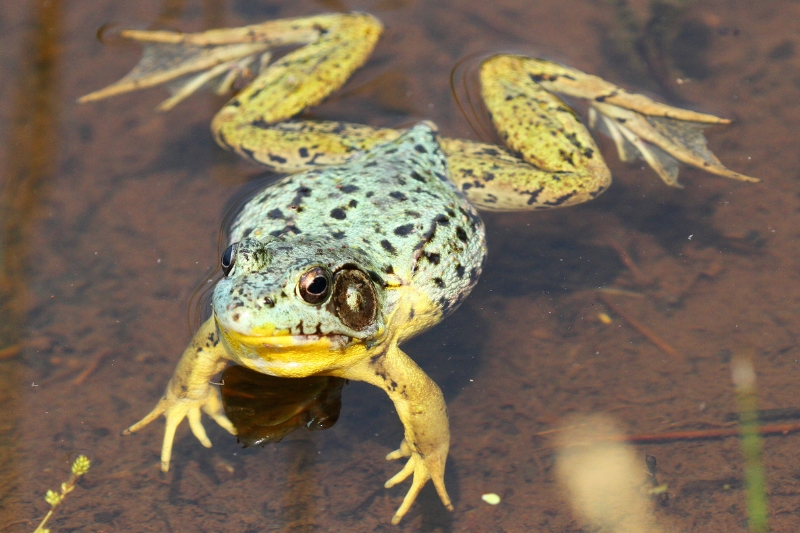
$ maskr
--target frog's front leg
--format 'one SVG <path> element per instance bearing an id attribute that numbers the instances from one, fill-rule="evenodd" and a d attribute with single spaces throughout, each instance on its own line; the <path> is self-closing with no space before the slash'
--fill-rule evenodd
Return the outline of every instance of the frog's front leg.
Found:
<path id="1" fill-rule="evenodd" d="M 444 484 L 445 465 L 449 449 L 450 436 L 446 405 L 440 389 L 414 361 L 399 348 L 393 339 L 388 345 L 375 347 L 376 353 L 342 372 L 341 377 L 368 382 L 385 390 L 393 402 L 404 427 L 404 438 L 399 449 L 387 455 L 388 461 L 405 457 L 409 458 L 402 470 L 385 483 L 385 487 L 389 488 L 403 481 L 413 474 L 412 484 L 401 505 L 392 519 L 392 524 L 397 524 L 406 513 L 427 481 L 431 479 L 442 502 L 448 510 L 454 510 Z"/>
<path id="2" fill-rule="evenodd" d="M 209 415 L 221 426 L 232 434 L 236 433 L 235 429 L 224 413 L 218 390 L 210 384 L 211 379 L 225 368 L 227 355 L 219 339 L 213 315 L 200 328 L 183 354 L 164 394 L 154 409 L 140 421 L 123 431 L 122 435 L 128 435 L 139 430 L 163 414 L 167 418 L 161 456 L 161 467 L 163 472 L 168 472 L 174 438 L 177 427 L 184 418 L 188 418 L 192 432 L 205 447 L 211 447 L 211 443 L 207 436 L 201 421 L 201 411 Z"/>

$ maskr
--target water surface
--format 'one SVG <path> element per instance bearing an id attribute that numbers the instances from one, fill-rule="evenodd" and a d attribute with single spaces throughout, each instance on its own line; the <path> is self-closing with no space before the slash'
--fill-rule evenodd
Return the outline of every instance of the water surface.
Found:
<path id="1" fill-rule="evenodd" d="M 47 511 L 43 493 L 66 479 L 69 463 L 80 452 L 92 457 L 94 466 L 49 524 L 56 531 L 572 531 L 580 528 L 554 478 L 552 445 L 543 436 L 571 413 L 607 412 L 634 433 L 716 426 L 736 407 L 728 363 L 737 352 L 754 356 L 763 408 L 795 406 L 800 332 L 799 159 L 795 132 L 800 128 L 798 33 L 800 3 L 789 1 L 711 0 L 670 9 L 639 2 L 422 2 L 391 0 L 372 2 L 136 2 L 41 0 L 3 3 L 0 13 L 0 147 L 2 151 L 0 369 L 0 528 L 29 532 Z M 103 24 L 196 30 L 333 10 L 366 10 L 380 17 L 388 28 L 371 62 L 341 91 L 310 116 L 393 126 L 432 118 L 447 135 L 477 138 L 453 101 L 448 79 L 455 62 L 470 54 L 504 50 L 540 53 L 667 101 L 734 119 L 735 125 L 709 130 L 710 146 L 728 167 L 764 179 L 762 184 L 740 184 L 687 169 L 681 175 L 685 190 L 668 189 L 649 169 L 619 162 L 602 140 L 616 183 L 592 204 L 551 212 L 487 215 L 490 259 L 479 287 L 455 315 L 405 348 L 445 391 L 453 438 L 446 480 L 457 510 L 448 514 L 428 486 L 399 528 L 388 524 L 408 485 L 386 490 L 381 486 L 400 466 L 382 460 L 401 441 L 403 431 L 388 399 L 378 390 L 356 382 L 345 387 L 343 416 L 328 432 L 297 432 L 279 444 L 242 450 L 222 429 L 206 424 L 215 447 L 207 451 L 182 426 L 175 446 L 172 471 L 165 477 L 157 468 L 163 425 L 159 422 L 130 438 L 117 433 L 152 409 L 192 333 L 194 291 L 207 282 L 219 259 L 220 223 L 236 191 L 263 172 L 215 146 L 207 125 L 224 100 L 203 93 L 164 115 L 152 110 L 167 93 L 158 89 L 88 105 L 76 105 L 75 98 L 120 78 L 138 59 L 138 47 L 111 38 L 104 44 L 94 37 Z M 669 485 L 669 505 L 657 508 L 659 519 L 684 531 L 742 531 L 746 517 L 738 441 L 730 439 L 638 446 L 637 453 L 657 455 L 661 480 Z M 796 522 L 798 435 L 767 438 L 765 456 L 774 531 L 792 531 Z M 609 296 L 616 305 L 668 342 L 679 355 L 667 355 L 597 298 L 598 286 L 634 291 L 643 297 Z M 485 505 L 482 493 L 499 493 L 501 505 Z M 640 271 L 629 268 L 619 250 L 625 250 Z M 601 311 L 613 318 L 610 326 L 597 319 Z"/>

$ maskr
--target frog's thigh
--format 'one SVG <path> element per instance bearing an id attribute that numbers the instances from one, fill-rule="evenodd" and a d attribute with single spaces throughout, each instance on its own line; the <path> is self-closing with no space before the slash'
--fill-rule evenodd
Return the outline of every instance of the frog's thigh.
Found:
<path id="1" fill-rule="evenodd" d="M 551 171 L 543 170 L 513 156 L 497 146 L 461 140 L 442 138 L 440 142 L 447 156 L 452 179 L 474 205 L 485 210 L 531 210 L 574 205 L 593 199 L 603 192 L 611 184 L 611 174 L 598 152 L 585 166 L 568 171 Z"/>

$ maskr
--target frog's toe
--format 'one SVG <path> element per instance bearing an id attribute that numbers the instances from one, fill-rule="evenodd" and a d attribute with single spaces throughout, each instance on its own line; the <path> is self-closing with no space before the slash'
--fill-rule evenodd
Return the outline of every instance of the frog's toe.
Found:
<path id="1" fill-rule="evenodd" d="M 178 398 L 169 392 L 159 401 L 155 408 L 142 419 L 122 432 L 122 435 L 128 435 L 141 429 L 163 414 L 166 420 L 161 456 L 161 467 L 163 472 L 168 472 L 172 449 L 177 428 L 184 419 L 188 419 L 191 431 L 204 447 L 210 448 L 212 444 L 202 423 L 202 412 L 206 413 L 231 434 L 236 434 L 236 429 L 224 413 L 219 394 L 215 389 L 209 389 L 205 396 L 198 399 Z"/>
<path id="2" fill-rule="evenodd" d="M 168 409 L 168 403 L 165 398 L 162 398 L 153 410 L 140 420 L 122 431 L 120 436 L 127 436 L 138 431 L 149 424 L 156 419 Z"/>
<path id="3" fill-rule="evenodd" d="M 404 439 L 401 443 L 400 448 L 396 450 L 391 452 L 386 456 L 386 460 L 394 460 L 405 457 L 411 457 L 411 450 Z"/>
<path id="4" fill-rule="evenodd" d="M 409 457 L 403 469 L 385 483 L 385 488 L 390 488 L 402 482 L 413 474 L 412 484 L 401 505 L 392 519 L 392 524 L 398 524 L 408 510 L 427 481 L 432 480 L 443 504 L 450 511 L 454 510 L 444 484 L 444 463 L 434 454 L 430 457 L 423 458 L 420 454 L 413 451 L 404 439 L 399 449 L 387 454 L 387 460 L 393 460 L 405 457 Z"/>
<path id="5" fill-rule="evenodd" d="M 408 460 L 402 470 L 388 480 L 386 482 L 384 486 L 388 489 L 402 482 L 415 471 L 415 462 L 413 457 Z"/>
<path id="6" fill-rule="evenodd" d="M 213 446 L 208 436 L 201 421 L 201 413 L 199 408 L 195 408 L 188 411 L 187 416 L 189 423 L 192 432 L 205 448 L 209 448 Z"/>
<path id="7" fill-rule="evenodd" d="M 425 460 L 419 454 L 413 453 L 402 470 L 385 483 L 385 487 L 389 488 L 403 481 L 413 473 L 412 484 L 402 503 L 391 520 L 392 524 L 398 524 L 414 502 L 427 481 L 431 478 L 443 504 L 449 511 L 453 511 L 453 507 L 444 485 L 443 474 L 443 469 L 438 468 L 434 468 L 435 472 L 432 472 Z"/>
<path id="8" fill-rule="evenodd" d="M 235 427 L 232 423 L 227 417 L 224 413 L 211 413 L 206 411 L 213 420 L 219 425 L 231 434 L 236 436 L 237 432 Z"/>
<path id="9" fill-rule="evenodd" d="M 416 499 L 419 493 L 429 478 L 429 475 L 422 461 L 417 461 L 416 456 L 412 456 L 407 463 L 403 470 L 386 483 L 387 486 L 392 486 L 389 484 L 396 480 L 398 482 L 404 479 L 413 472 L 414 474 L 412 484 L 402 503 L 391 520 L 392 524 L 398 524 Z"/>
<path id="10" fill-rule="evenodd" d="M 196 401 L 182 399 L 170 402 L 169 406 L 165 410 L 164 415 L 166 419 L 164 438 L 162 446 L 161 461 L 161 468 L 163 472 L 168 472 L 175 435 L 177 428 L 184 418 L 188 418 L 189 424 L 192 432 L 205 448 L 213 446 L 207 436 L 201 421 L 201 405 Z"/>
<path id="11" fill-rule="evenodd" d="M 161 103 L 157 109 L 166 111 L 201 88 L 220 80 L 217 92 L 223 92 L 230 88 L 237 77 L 260 58 L 262 66 L 269 62 L 268 44 L 258 42 L 246 43 L 241 42 L 209 45 L 195 44 L 192 39 L 197 40 L 197 35 L 191 34 L 187 35 L 170 32 L 125 30 L 121 36 L 141 42 L 144 47 L 142 58 L 138 64 L 120 80 L 104 88 L 78 98 L 81 103 L 98 100 L 124 93 L 168 83 L 173 96 Z"/>
<path id="12" fill-rule="evenodd" d="M 663 106 L 675 110 L 673 116 L 664 113 L 648 115 L 641 112 L 602 102 L 593 102 L 590 109 L 591 122 L 613 138 L 622 160 L 627 161 L 642 159 L 660 176 L 667 185 L 678 187 L 677 177 L 679 168 L 678 162 L 724 177 L 741 181 L 756 182 L 761 180 L 727 169 L 707 147 L 707 141 L 702 131 L 716 116 L 697 114 L 701 117 L 711 117 L 704 121 L 687 119 L 678 113 L 679 109 Z M 717 119 L 717 123 L 725 123 L 724 119 Z M 689 118 L 694 116 L 689 112 Z"/>
<path id="13" fill-rule="evenodd" d="M 164 414 L 166 419 L 164 438 L 162 445 L 161 462 L 161 468 L 162 472 L 168 472 L 171 458 L 171 454 L 176 430 L 181 421 L 186 417 L 189 407 L 186 403 L 176 403 L 171 404 Z"/>
<path id="14" fill-rule="evenodd" d="M 218 390 L 213 389 L 202 406 L 202 411 L 208 415 L 219 425 L 231 434 L 236 436 L 237 432 L 236 429 L 232 423 L 225 414 L 224 409 Z"/>

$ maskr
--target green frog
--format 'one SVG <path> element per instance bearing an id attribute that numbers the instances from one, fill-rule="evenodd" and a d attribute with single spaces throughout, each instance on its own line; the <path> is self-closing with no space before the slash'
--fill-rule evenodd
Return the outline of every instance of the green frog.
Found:
<path id="1" fill-rule="evenodd" d="M 163 414 L 167 420 L 161 455 L 162 471 L 168 471 L 176 428 L 186 417 L 195 436 L 207 447 L 211 445 L 200 419 L 203 411 L 232 434 L 236 431 L 224 413 L 214 378 L 231 361 L 261 373 L 287 378 L 330 376 L 367 382 L 383 389 L 393 401 L 404 428 L 404 441 L 386 459 L 408 458 L 402 470 L 384 484 L 388 489 L 412 476 L 411 487 L 391 521 L 396 524 L 405 515 L 426 482 L 431 479 L 446 509 L 453 508 L 443 481 L 450 440 L 446 405 L 440 389 L 400 347 L 404 341 L 436 324 L 457 308 L 477 282 L 486 256 L 484 225 L 476 210 L 531 210 L 574 205 L 594 198 L 610 186 L 611 174 L 586 127 L 556 93 L 588 101 L 591 123 L 612 137 L 623 160 L 644 159 L 668 185 L 677 186 L 678 161 L 733 179 L 757 181 L 725 168 L 707 148 L 701 129 L 727 120 L 664 105 L 593 76 L 546 60 L 514 55 L 496 55 L 483 61 L 480 68 L 481 95 L 505 147 L 444 137 L 427 121 L 404 131 L 349 123 L 290 120 L 297 113 L 322 101 L 366 61 L 381 35 L 382 24 L 370 14 L 351 13 L 269 21 L 262 24 L 190 34 L 156 31 L 127 31 L 122 34 L 145 44 L 142 61 L 119 82 L 80 99 L 88 101 L 169 82 L 175 92 L 159 108 L 168 109 L 203 86 L 215 85 L 223 93 L 247 73 L 253 80 L 215 115 L 211 127 L 219 145 L 288 176 L 260 191 L 246 204 L 230 228 L 230 243 L 220 259 L 223 276 L 213 291 L 213 314 L 200 328 L 184 352 L 162 398 L 147 416 L 123 432 L 134 433 Z M 298 48 L 272 62 L 271 51 L 287 44 Z"/>

